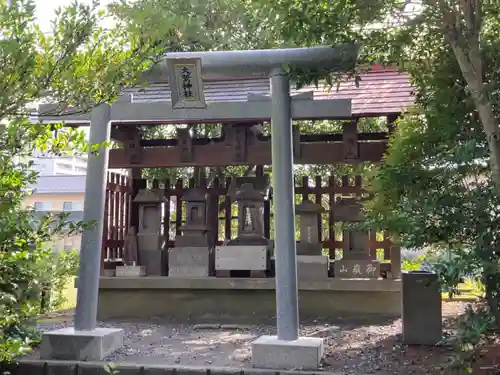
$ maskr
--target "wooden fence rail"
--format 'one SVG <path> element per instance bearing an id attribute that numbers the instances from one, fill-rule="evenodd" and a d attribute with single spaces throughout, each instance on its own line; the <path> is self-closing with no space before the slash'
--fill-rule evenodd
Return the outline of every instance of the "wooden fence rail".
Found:
<path id="1" fill-rule="evenodd" d="M 164 219 L 162 232 L 169 249 L 175 245 L 175 234 L 179 234 L 185 219 L 185 209 L 182 199 L 185 190 L 196 186 L 194 180 L 160 181 L 132 180 L 126 176 L 110 173 L 108 177 L 104 217 L 104 228 L 102 249 L 103 261 L 121 259 L 123 252 L 124 242 L 127 229 L 132 225 L 137 226 L 137 206 L 131 202 L 139 188 L 149 187 L 163 190 L 166 201 L 164 205 Z M 350 178 L 344 175 L 339 181 L 332 177 L 317 176 L 313 178 L 304 176 L 295 186 L 296 203 L 308 198 L 326 208 L 326 212 L 322 214 L 317 230 L 323 246 L 328 252 L 330 259 L 338 259 L 346 245 L 342 235 L 342 224 L 334 220 L 335 200 L 338 196 L 347 197 L 366 196 L 366 191 L 363 187 L 361 176 Z M 210 184 L 202 183 L 198 186 L 206 190 L 208 197 L 209 244 L 215 246 L 235 237 L 237 220 L 236 211 L 236 204 L 229 195 L 232 178 L 219 179 L 215 178 Z M 369 234 L 368 247 L 373 260 L 376 256 L 379 260 L 390 261 L 394 248 L 387 233 L 373 233 Z M 269 198 L 264 204 L 264 221 L 265 237 L 273 239 L 272 212 L 272 190 Z"/>

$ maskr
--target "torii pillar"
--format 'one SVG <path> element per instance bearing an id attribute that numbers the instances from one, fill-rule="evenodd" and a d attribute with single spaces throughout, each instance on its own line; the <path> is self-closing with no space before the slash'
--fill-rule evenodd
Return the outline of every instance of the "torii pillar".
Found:
<path id="1" fill-rule="evenodd" d="M 41 342 L 41 359 L 48 359 L 88 361 L 98 361 L 103 359 L 123 345 L 123 330 L 119 329 L 97 327 L 97 312 L 101 254 L 101 245 L 103 233 L 103 222 L 106 189 L 109 148 L 105 146 L 99 148 L 96 153 L 91 146 L 89 150 L 85 190 L 85 205 L 83 215 L 83 222 L 95 222 L 95 225 L 83 230 L 80 254 L 80 264 L 77 297 L 74 326 L 44 333 Z M 111 116 L 111 107 L 107 104 L 101 104 L 93 109 L 91 114 L 89 140 L 90 145 L 100 145 L 104 142 L 110 142 Z"/>
<path id="2" fill-rule="evenodd" d="M 276 273 L 277 336 L 263 336 L 252 342 L 252 360 L 254 367 L 274 369 L 299 369 L 318 370 L 324 354 L 323 339 L 299 337 L 297 263 L 295 233 L 295 224 L 292 125 L 292 105 L 290 93 L 290 79 L 282 67 L 287 66 L 298 68 L 320 68 L 339 71 L 354 66 L 358 52 L 358 45 L 345 45 L 337 48 L 322 47 L 290 49 L 191 53 L 177 53 L 167 54 L 167 65 L 169 72 L 169 80 L 172 91 L 172 108 L 203 108 L 205 99 L 202 89 L 203 83 L 200 75 L 217 75 L 221 76 L 242 75 L 266 76 L 270 78 L 271 102 L 272 180 L 274 195 L 274 210 Z M 196 99 L 186 97 L 182 105 L 182 93 L 178 92 L 179 83 L 185 80 L 186 75 L 181 73 L 189 70 L 188 65 L 194 67 L 189 75 L 193 80 L 189 82 L 189 88 L 200 89 L 197 93 L 188 92 Z M 197 70 L 199 77 L 194 77 Z M 176 85 L 172 85 L 172 79 Z"/>

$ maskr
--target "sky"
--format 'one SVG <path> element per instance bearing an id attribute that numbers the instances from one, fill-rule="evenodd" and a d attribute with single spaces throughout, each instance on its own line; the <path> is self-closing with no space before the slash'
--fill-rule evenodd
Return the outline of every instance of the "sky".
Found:
<path id="1" fill-rule="evenodd" d="M 58 7 L 72 4 L 72 0 L 35 0 L 36 8 L 36 15 L 39 22 L 38 22 L 41 28 L 44 32 L 49 32 L 51 27 L 51 20 L 53 20 L 55 16 L 55 11 Z M 79 2 L 87 4 L 91 4 L 93 0 L 79 0 Z M 101 0 L 101 5 L 105 5 L 112 0 Z"/>

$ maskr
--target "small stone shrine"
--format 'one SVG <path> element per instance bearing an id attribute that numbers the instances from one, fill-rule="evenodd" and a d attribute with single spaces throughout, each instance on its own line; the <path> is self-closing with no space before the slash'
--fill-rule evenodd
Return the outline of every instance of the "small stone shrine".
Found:
<path id="1" fill-rule="evenodd" d="M 346 278 L 380 278 L 380 262 L 375 259 L 371 259 L 369 248 L 368 232 L 348 228 L 343 231 L 344 244 L 342 260 L 335 261 L 334 270 L 335 268 L 335 277 Z M 360 201 L 355 198 L 338 198 L 335 203 L 334 212 L 334 217 L 336 221 L 342 222 L 348 224 L 356 223 L 362 221 L 362 215 L 361 210 L 362 206 Z"/>
<path id="2" fill-rule="evenodd" d="M 315 280 L 328 278 L 329 256 L 322 256 L 322 247 L 318 233 L 318 222 L 320 215 L 324 210 L 321 206 L 306 199 L 301 204 L 296 207 L 296 213 L 299 217 L 300 236 L 300 240 L 297 244 L 297 271 L 299 280 Z"/>
<path id="3" fill-rule="evenodd" d="M 207 203 L 205 191 L 201 189 L 193 188 L 187 190 L 182 199 L 186 202 L 186 224 L 181 227 L 181 235 L 176 236 L 175 247 L 169 250 L 169 277 L 205 277 L 209 276 L 209 263 L 210 253 L 207 241 L 207 233 L 208 229 L 206 221 L 206 211 Z"/>
<path id="4" fill-rule="evenodd" d="M 235 198 L 238 204 L 238 237 L 228 242 L 226 246 L 217 246 L 215 256 L 215 267 L 217 276 L 228 276 L 229 271 L 251 271 L 252 277 L 265 277 L 269 264 L 269 255 L 270 241 L 264 235 L 264 203 L 267 197 L 269 186 L 269 179 L 265 180 L 266 184 L 262 184 L 263 181 L 257 177 L 255 183 L 251 183 L 252 179 L 246 178 L 236 189 Z M 261 189 L 256 189 L 256 184 Z"/>
<path id="5" fill-rule="evenodd" d="M 165 201 L 162 190 L 140 189 L 133 202 L 139 205 L 139 226 L 137 234 L 137 241 L 139 264 L 145 266 L 147 275 L 152 276 L 162 276 L 166 275 L 167 269 L 167 254 L 164 248 L 164 239 L 161 232 L 162 220 L 162 206 Z"/>

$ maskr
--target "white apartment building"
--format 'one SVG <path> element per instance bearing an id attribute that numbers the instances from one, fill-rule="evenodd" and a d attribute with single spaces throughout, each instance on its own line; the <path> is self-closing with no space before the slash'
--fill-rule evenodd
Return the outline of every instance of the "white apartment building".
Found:
<path id="1" fill-rule="evenodd" d="M 73 175 L 85 175 L 87 170 L 87 155 L 67 157 L 45 156 L 39 153 L 35 153 L 31 159 L 33 162 L 33 169 L 38 172 L 40 176 Z"/>

